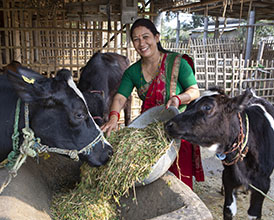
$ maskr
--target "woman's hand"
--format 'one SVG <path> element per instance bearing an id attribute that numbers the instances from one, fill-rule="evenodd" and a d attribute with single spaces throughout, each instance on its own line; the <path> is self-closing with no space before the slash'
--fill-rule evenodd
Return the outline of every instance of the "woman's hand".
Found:
<path id="1" fill-rule="evenodd" d="M 102 131 L 107 133 L 107 136 L 108 138 L 113 130 L 117 130 L 118 126 L 118 117 L 116 115 L 112 115 L 109 120 L 108 122 L 101 126 L 101 129 Z"/>
<path id="2" fill-rule="evenodd" d="M 197 84 L 192 86 L 191 86 L 187 88 L 185 92 L 178 95 L 175 95 L 171 97 L 168 101 L 166 105 L 166 108 L 169 108 L 170 106 L 174 106 L 178 108 L 182 104 L 189 104 L 190 102 L 194 100 L 200 96 L 199 88 L 198 88 Z"/>
<path id="3" fill-rule="evenodd" d="M 178 95 L 177 97 L 173 96 L 168 100 L 168 101 L 166 105 L 166 109 L 167 109 L 171 106 L 173 106 L 177 108 L 179 108 L 180 102 L 178 98 L 177 99 Z"/>
<path id="4" fill-rule="evenodd" d="M 123 95 L 117 93 L 114 97 L 110 112 L 109 119 L 109 121 L 102 126 L 101 125 L 101 129 L 103 132 L 107 132 L 107 137 L 109 137 L 112 130 L 117 130 L 118 126 L 119 117 L 120 117 L 119 113 L 125 104 L 127 100 Z M 114 114 L 111 113 L 113 112 Z"/>
<path id="5" fill-rule="evenodd" d="M 118 125 L 119 117 L 120 117 L 119 113 L 125 104 L 127 100 L 128 99 L 124 96 L 118 93 L 114 96 L 113 101 L 110 109 L 109 121 L 103 125 L 102 125 L 101 129 L 103 132 L 107 132 L 107 137 L 109 137 L 111 132 L 118 129 Z M 110 113 L 115 112 L 117 113 L 112 114 Z"/>

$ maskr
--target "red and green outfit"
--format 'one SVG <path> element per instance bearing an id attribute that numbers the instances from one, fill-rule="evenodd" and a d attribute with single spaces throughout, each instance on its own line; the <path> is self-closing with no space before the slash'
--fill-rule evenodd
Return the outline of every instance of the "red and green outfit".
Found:
<path id="1" fill-rule="evenodd" d="M 183 92 L 189 87 L 197 84 L 192 68 L 185 59 L 182 59 L 182 56 L 177 53 L 167 53 L 163 55 L 161 64 L 160 64 L 158 72 L 155 78 L 149 82 L 146 82 L 143 75 L 141 65 L 141 59 L 129 67 L 124 74 L 119 88 L 118 93 L 128 98 L 130 95 L 134 87 L 136 87 L 138 95 L 143 102 L 142 111 L 143 112 L 152 107 L 165 104 L 167 103 L 171 96 L 179 94 Z M 169 170 L 173 173 L 185 183 L 192 188 L 192 176 L 195 176 L 196 181 L 204 181 L 204 176 L 202 166 L 199 146 L 194 146 L 185 140 L 181 140 L 181 147 L 179 151 L 178 161 L 175 161 Z M 182 111 L 184 109 L 185 105 L 181 105 L 178 110 Z"/>

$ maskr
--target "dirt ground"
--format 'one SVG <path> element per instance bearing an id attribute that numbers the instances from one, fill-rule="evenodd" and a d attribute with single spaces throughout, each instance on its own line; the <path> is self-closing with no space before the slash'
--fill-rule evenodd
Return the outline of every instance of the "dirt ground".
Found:
<path id="1" fill-rule="evenodd" d="M 221 177 L 223 168 L 221 162 L 216 158 L 214 154 L 206 149 L 201 149 L 201 152 L 203 160 L 203 165 L 205 173 L 205 182 L 199 182 L 195 183 L 194 190 L 196 193 L 205 204 L 211 212 L 215 220 L 222 220 L 222 213 L 224 198 L 221 192 L 221 181 L 222 183 Z M 243 192 L 239 192 L 237 198 L 237 213 L 234 219 L 241 220 L 247 220 L 247 212 L 249 205 L 249 193 L 247 194 Z M 274 202 L 266 198 L 264 201 L 262 217 L 262 220 L 274 220 Z M 271 186 L 270 190 L 267 195 L 274 199 L 274 172 L 271 177 Z"/>

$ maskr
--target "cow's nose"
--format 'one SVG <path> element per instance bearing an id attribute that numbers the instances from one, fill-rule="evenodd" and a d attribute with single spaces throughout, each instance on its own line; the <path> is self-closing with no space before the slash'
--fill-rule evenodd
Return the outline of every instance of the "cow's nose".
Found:
<path id="1" fill-rule="evenodd" d="M 112 148 L 110 148 L 107 153 L 110 158 L 113 154 L 113 152 Z"/>

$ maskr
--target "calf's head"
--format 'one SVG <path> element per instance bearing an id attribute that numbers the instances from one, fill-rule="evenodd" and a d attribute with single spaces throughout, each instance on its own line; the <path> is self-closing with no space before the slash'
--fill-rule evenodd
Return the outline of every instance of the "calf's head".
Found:
<path id="1" fill-rule="evenodd" d="M 59 71 L 55 78 L 47 78 L 29 69 L 23 67 L 19 67 L 16 72 L 9 71 L 8 76 L 19 96 L 24 102 L 28 102 L 30 105 L 30 113 L 29 117 L 30 127 L 34 130 L 35 136 L 41 138 L 42 143 L 49 146 L 64 149 L 75 150 L 79 151 L 91 143 L 93 143 L 91 147 L 80 153 L 80 159 L 87 161 L 92 166 L 99 166 L 105 164 L 112 153 L 112 149 L 109 143 L 105 140 L 99 127 L 96 125 L 89 112 L 84 97 L 73 81 L 70 71 L 64 69 Z M 99 141 L 93 142 L 97 137 L 101 137 Z"/>
<path id="2" fill-rule="evenodd" d="M 239 129 L 239 121 L 237 117 L 238 112 L 242 112 L 248 104 L 248 102 L 252 96 L 251 90 L 247 90 L 244 94 L 233 98 L 230 98 L 224 94 L 221 90 L 206 91 L 203 96 L 189 104 L 187 108 L 183 113 L 179 114 L 170 120 L 165 125 L 165 132 L 174 138 L 184 139 L 194 144 L 197 144 L 203 147 L 211 147 L 215 146 L 215 150 L 220 153 L 224 151 L 224 147 L 230 144 L 237 137 Z"/>

